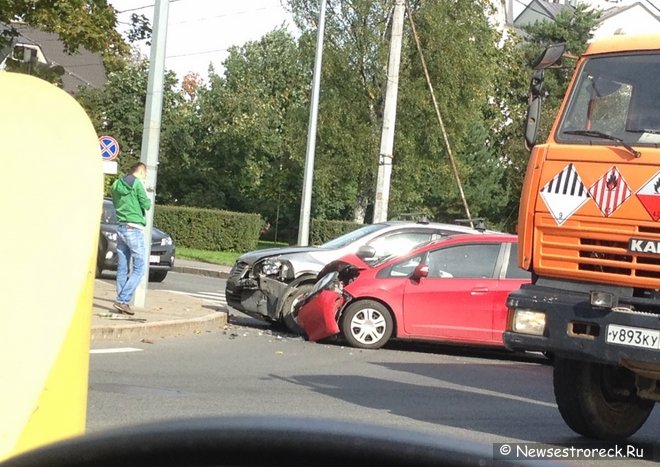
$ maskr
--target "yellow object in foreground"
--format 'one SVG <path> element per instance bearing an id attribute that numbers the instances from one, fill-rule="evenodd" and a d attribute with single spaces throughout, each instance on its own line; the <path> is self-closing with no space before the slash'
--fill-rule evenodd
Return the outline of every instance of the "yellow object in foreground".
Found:
<path id="1" fill-rule="evenodd" d="M 85 112 L 70 95 L 47 82 L 25 75 L 2 72 L 0 76 L 0 159 L 2 170 L 0 185 L 0 291 L 0 379 L 0 460 L 39 446 L 84 432 L 87 398 L 91 310 L 102 198 L 103 172 L 97 135 Z"/>

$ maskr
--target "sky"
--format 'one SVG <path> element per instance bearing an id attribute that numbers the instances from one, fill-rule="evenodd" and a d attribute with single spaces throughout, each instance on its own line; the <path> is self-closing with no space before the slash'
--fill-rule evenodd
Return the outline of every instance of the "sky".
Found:
<path id="1" fill-rule="evenodd" d="M 266 33 L 282 25 L 294 31 L 293 21 L 279 0 L 170 0 L 166 49 L 166 68 L 175 71 L 180 79 L 189 72 L 196 72 L 203 78 L 207 77 L 208 66 L 211 61 L 218 72 L 222 70 L 222 61 L 228 56 L 227 49 L 233 46 L 260 39 Z M 143 14 L 153 23 L 154 0 L 108 0 L 119 13 L 118 18 L 120 32 L 130 20 L 131 13 Z M 149 46 L 142 45 L 141 50 L 148 58 Z"/>

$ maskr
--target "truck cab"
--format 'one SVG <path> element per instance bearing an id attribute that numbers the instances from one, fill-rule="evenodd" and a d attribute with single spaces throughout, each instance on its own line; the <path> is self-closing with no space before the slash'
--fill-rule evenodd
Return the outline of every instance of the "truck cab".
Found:
<path id="1" fill-rule="evenodd" d="M 535 144 L 543 91 L 543 70 L 556 65 L 564 50 L 557 46 L 549 48 L 537 62 L 530 87 L 530 101 L 525 138 L 531 152 L 521 196 L 518 229 L 520 266 L 533 272 L 533 283 L 508 296 L 509 313 L 504 342 L 509 349 L 541 351 L 554 356 L 554 389 L 560 413 L 571 429 L 587 437 L 610 440 L 625 438 L 639 430 L 660 398 L 660 86 L 660 35 L 641 36 L 616 36 L 591 43 L 577 63 L 575 72 L 546 143 Z"/>

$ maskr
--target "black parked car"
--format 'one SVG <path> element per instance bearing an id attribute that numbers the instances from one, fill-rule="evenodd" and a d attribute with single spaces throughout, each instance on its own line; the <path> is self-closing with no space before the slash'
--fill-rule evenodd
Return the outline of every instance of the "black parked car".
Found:
<path id="1" fill-rule="evenodd" d="M 96 270 L 96 277 L 100 277 L 103 270 L 117 270 L 117 223 L 116 212 L 111 199 L 104 199 L 100 228 L 100 234 Z M 149 280 L 153 282 L 162 282 L 166 277 L 169 270 L 173 267 L 175 258 L 175 245 L 173 239 L 166 233 L 154 227 L 152 230 L 152 241 L 149 259 Z"/>

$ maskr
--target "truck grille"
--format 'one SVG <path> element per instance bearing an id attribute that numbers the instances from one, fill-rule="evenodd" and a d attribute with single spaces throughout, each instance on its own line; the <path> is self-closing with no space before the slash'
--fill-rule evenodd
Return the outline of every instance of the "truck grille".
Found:
<path id="1" fill-rule="evenodd" d="M 621 220 L 609 219 L 607 224 L 594 221 L 590 218 L 580 218 L 576 215 L 559 227 L 551 217 L 537 214 L 538 223 L 536 233 L 540 248 L 534 259 L 535 270 L 538 274 L 571 278 L 641 288 L 660 289 L 660 256 L 638 255 L 627 250 L 630 238 L 639 238 L 660 241 L 660 229 L 654 225 L 632 226 Z"/>

